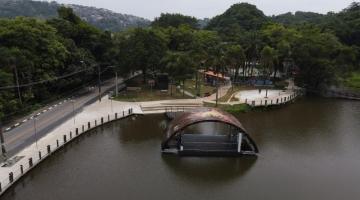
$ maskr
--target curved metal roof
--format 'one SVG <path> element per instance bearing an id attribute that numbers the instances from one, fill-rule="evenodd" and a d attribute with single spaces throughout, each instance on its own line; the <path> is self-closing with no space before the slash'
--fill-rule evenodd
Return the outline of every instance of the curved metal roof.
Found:
<path id="1" fill-rule="evenodd" d="M 171 121 L 167 129 L 166 134 L 166 138 L 164 142 L 165 143 L 169 140 L 175 135 L 183 130 L 187 127 L 191 125 L 203 122 L 219 122 L 231 125 L 239 129 L 245 133 L 247 133 L 245 129 L 242 125 L 234 116 L 219 109 L 213 108 L 199 108 L 193 110 L 189 112 L 186 112 L 180 115 Z"/>

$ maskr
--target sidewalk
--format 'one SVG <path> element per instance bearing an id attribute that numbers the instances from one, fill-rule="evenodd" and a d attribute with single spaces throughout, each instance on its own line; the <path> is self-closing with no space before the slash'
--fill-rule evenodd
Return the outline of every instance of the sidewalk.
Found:
<path id="1" fill-rule="evenodd" d="M 36 140 L 33 134 L 35 127 L 36 127 L 38 139 L 39 138 L 46 135 L 56 127 L 60 125 L 70 118 L 75 114 L 73 113 L 81 112 L 83 107 L 97 101 L 99 97 L 98 90 L 93 89 L 87 93 L 75 96 L 71 99 L 63 101 L 45 108 L 40 112 L 36 114 L 28 116 L 27 120 L 23 120 L 21 124 L 19 123 L 16 124 L 17 126 L 6 132 L 4 132 L 4 136 L 5 140 L 4 145 L 7 151 L 9 156 L 15 155 L 17 153 L 27 146 L 31 144 Z M 107 94 L 105 93 L 115 87 L 115 79 L 111 79 L 103 82 L 102 87 L 102 91 L 101 95 Z M 117 83 L 121 84 L 124 80 L 124 78 L 119 78 Z M 140 73 L 135 73 L 130 76 L 130 78 L 139 74 Z"/>
<path id="2" fill-rule="evenodd" d="M 273 105 L 279 105 L 284 104 L 293 100 L 302 94 L 299 92 L 302 88 L 297 87 L 292 79 L 287 80 L 289 83 L 285 90 L 279 90 L 269 89 L 266 97 L 266 89 L 258 90 L 260 89 L 245 90 L 235 93 L 231 96 L 227 102 L 218 102 L 218 104 L 227 105 L 247 104 L 253 107 Z M 212 94 L 209 98 L 203 98 L 204 102 L 209 103 L 215 104 L 216 94 Z M 231 86 L 227 87 L 222 87 L 219 93 L 219 98 L 226 94 L 231 87 Z M 233 97 L 237 97 L 238 101 L 230 101 Z"/>
<path id="3" fill-rule="evenodd" d="M 108 99 L 108 95 L 102 98 L 101 102 L 96 102 L 83 108 L 82 112 L 69 119 L 51 131 L 45 136 L 38 140 L 38 141 L 27 147 L 8 160 L 9 161 L 17 161 L 14 165 L 10 162 L 4 162 L 0 164 L 0 176 L 1 190 L 0 194 L 5 191 L 8 187 L 29 170 L 52 152 L 79 135 L 101 124 L 101 117 L 105 123 L 131 115 L 129 110 L 133 110 L 131 114 L 141 114 L 143 113 L 140 107 L 136 104 L 119 102 Z M 76 127 L 79 131 L 77 136 Z M 3 166 L 8 165 L 10 166 Z"/>
<path id="4" fill-rule="evenodd" d="M 60 125 L 52 130 L 37 141 L 22 150 L 6 162 L 0 163 L 0 195 L 23 175 L 43 160 L 52 153 L 73 139 L 91 129 L 95 128 L 99 125 L 129 116 L 133 114 L 141 114 L 162 113 L 166 112 L 168 108 L 191 109 L 203 106 L 203 102 L 213 102 L 216 98 L 216 93 L 208 97 L 193 99 L 165 100 L 161 101 L 139 102 L 124 102 L 114 101 L 105 96 L 102 98 L 101 102 L 97 101 L 85 107 L 76 115 L 68 119 Z M 253 106 L 257 106 L 270 105 L 270 100 L 272 105 L 285 103 L 294 99 L 298 94 L 292 90 L 287 90 L 283 93 L 266 99 L 266 102 L 263 102 L 264 98 L 255 99 L 250 102 L 246 98 L 245 102 L 240 99 L 238 103 L 246 103 Z M 218 98 L 220 98 L 225 95 L 232 86 L 228 85 L 219 88 Z M 220 104 L 233 104 L 233 102 Z"/>

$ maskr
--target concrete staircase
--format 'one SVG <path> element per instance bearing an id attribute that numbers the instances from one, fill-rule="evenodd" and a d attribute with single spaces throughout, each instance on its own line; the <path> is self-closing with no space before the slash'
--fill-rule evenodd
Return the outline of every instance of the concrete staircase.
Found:
<path id="1" fill-rule="evenodd" d="M 154 114 L 158 113 L 175 112 L 183 112 L 194 109 L 194 108 L 198 108 L 203 106 L 203 103 L 201 102 L 191 102 L 177 103 L 173 103 L 169 102 L 167 103 L 153 104 L 149 104 L 141 105 L 141 108 L 144 114 Z"/>

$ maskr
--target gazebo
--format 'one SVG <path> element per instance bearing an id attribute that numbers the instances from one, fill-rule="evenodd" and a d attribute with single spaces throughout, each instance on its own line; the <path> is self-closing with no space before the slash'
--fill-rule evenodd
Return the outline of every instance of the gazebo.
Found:
<path id="1" fill-rule="evenodd" d="M 173 153 L 183 155 L 243 155 L 255 155 L 258 153 L 258 149 L 256 145 L 240 122 L 232 115 L 216 108 L 199 108 L 191 111 L 182 113 L 170 122 L 166 130 L 164 139 L 162 143 L 162 153 Z M 215 130 L 210 127 L 211 131 L 197 130 L 194 132 L 191 127 L 198 126 L 205 128 L 215 124 L 222 129 L 220 130 Z"/>

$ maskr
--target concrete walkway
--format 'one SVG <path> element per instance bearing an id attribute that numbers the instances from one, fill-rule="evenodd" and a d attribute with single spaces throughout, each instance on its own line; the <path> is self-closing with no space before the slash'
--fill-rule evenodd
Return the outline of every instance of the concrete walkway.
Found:
<path id="1" fill-rule="evenodd" d="M 229 104 L 244 103 L 245 103 L 251 106 L 259 106 L 276 105 L 283 104 L 293 100 L 295 98 L 300 94 L 293 90 L 269 90 L 267 91 L 263 89 L 264 90 L 249 90 L 241 91 L 237 93 L 234 95 L 238 100 L 238 101 L 229 102 Z"/>
<path id="2" fill-rule="evenodd" d="M 134 103 L 141 107 L 142 111 L 146 114 L 150 114 L 163 113 L 170 110 L 179 111 L 184 111 L 193 109 L 197 107 L 202 107 L 204 102 L 215 101 L 216 99 L 216 93 L 206 97 L 200 98 L 186 99 L 166 100 L 156 101 L 140 102 Z M 226 95 L 228 91 L 231 87 L 231 85 L 227 85 L 225 86 L 219 87 L 218 98 L 220 98 Z M 189 96 L 194 96 L 194 95 L 186 91 L 184 92 Z"/>
<path id="3" fill-rule="evenodd" d="M 231 89 L 232 85 L 230 84 L 228 85 L 227 85 L 219 87 L 218 93 L 218 97 L 219 99 L 226 95 L 229 90 Z M 213 94 L 207 97 L 202 98 L 202 100 L 207 101 L 215 101 L 216 99 L 216 93 Z"/>
<path id="4" fill-rule="evenodd" d="M 103 97 L 101 102 L 98 101 L 88 106 L 84 107 L 81 113 L 79 113 L 74 117 L 66 121 L 54 129 L 45 136 L 41 138 L 36 142 L 21 151 L 7 161 L 0 164 L 0 176 L 1 190 L 0 194 L 5 191 L 8 187 L 29 170 L 46 157 L 52 152 L 76 137 L 87 131 L 100 125 L 102 121 L 105 123 L 128 116 L 132 114 L 141 114 L 143 113 L 139 105 L 131 103 L 126 103 L 109 100 L 108 96 Z M 13 164 L 16 160 L 19 160 L 14 164 Z"/>
<path id="5" fill-rule="evenodd" d="M 4 137 L 5 141 L 3 145 L 4 145 L 9 156 L 15 155 L 17 153 L 27 146 L 31 144 L 36 140 L 33 134 L 36 125 L 37 137 L 39 138 L 49 133 L 53 128 L 58 126 L 74 115 L 74 113 L 81 112 L 83 107 L 97 101 L 99 97 L 99 93 L 97 89 L 93 88 L 93 89 L 81 92 L 79 94 L 79 91 L 70 98 L 72 99 L 66 99 L 60 102 L 45 107 L 39 112 L 34 113 L 26 117 L 26 119 L 22 120 L 21 123 L 17 123 L 11 128 L 5 128 L 9 131 L 4 132 Z M 115 79 L 110 79 L 102 83 L 101 90 L 101 96 L 106 94 L 109 91 L 115 89 Z M 141 74 L 141 72 L 136 72 L 130 75 L 125 78 L 118 78 L 118 84 L 122 84 L 126 79 L 134 77 Z"/>
<path id="6" fill-rule="evenodd" d="M 60 125 L 52 130 L 42 138 L 38 138 L 37 142 L 25 148 L 7 161 L 0 164 L 0 195 L 17 180 L 52 153 L 70 141 L 83 133 L 96 127 L 102 124 L 126 117 L 135 114 L 142 114 L 163 113 L 170 109 L 177 109 L 179 110 L 192 109 L 203 106 L 203 103 L 208 101 L 213 102 L 216 98 L 216 93 L 208 97 L 195 99 L 164 100 L 162 101 L 140 102 L 125 102 L 113 101 L 106 96 L 102 98 L 101 102 L 97 101 L 83 108 L 81 112 L 70 118 Z M 274 96 L 274 98 L 283 98 L 289 101 L 295 98 L 296 96 L 293 90 L 289 90 L 291 93 L 285 93 L 279 96 Z M 231 87 L 231 85 L 227 85 L 219 88 L 219 98 L 223 97 Z M 258 100 L 255 100 L 255 107 Z M 35 132 L 34 133 L 34 137 L 36 137 Z"/>
<path id="7" fill-rule="evenodd" d="M 4 192 L 9 186 L 34 166 L 41 161 L 52 152 L 79 135 L 101 124 L 101 122 L 109 122 L 129 115 L 129 110 L 131 110 L 133 114 L 143 114 L 162 113 L 169 109 L 176 109 L 180 110 L 191 109 L 203 106 L 203 99 L 214 99 L 216 98 L 215 94 L 205 98 L 191 99 L 170 100 L 143 102 L 124 102 L 114 101 L 105 96 L 102 98 L 101 102 L 97 101 L 89 105 L 84 107 L 73 117 L 69 118 L 58 126 L 49 131 L 45 136 L 41 137 L 33 130 L 33 136 L 36 142 L 26 147 L 7 160 L 7 161 L 0 164 L 0 193 Z M 226 94 L 227 90 L 231 87 L 228 86 L 219 88 L 219 98 Z"/>
<path id="8" fill-rule="evenodd" d="M 253 107 L 264 106 L 285 104 L 292 101 L 300 95 L 302 89 L 296 86 L 295 85 L 293 79 L 287 80 L 288 84 L 285 90 L 279 90 L 269 89 L 266 93 L 266 89 L 258 90 L 260 89 L 246 90 L 240 91 L 232 95 L 227 102 L 218 102 L 218 104 L 226 105 L 247 104 Z M 209 99 L 203 98 L 203 102 L 215 104 L 216 96 L 212 95 Z M 225 87 L 221 88 L 224 93 L 222 95 L 219 95 L 219 98 L 226 94 L 231 87 Z M 239 101 L 232 101 L 233 97 L 237 98 Z"/>

